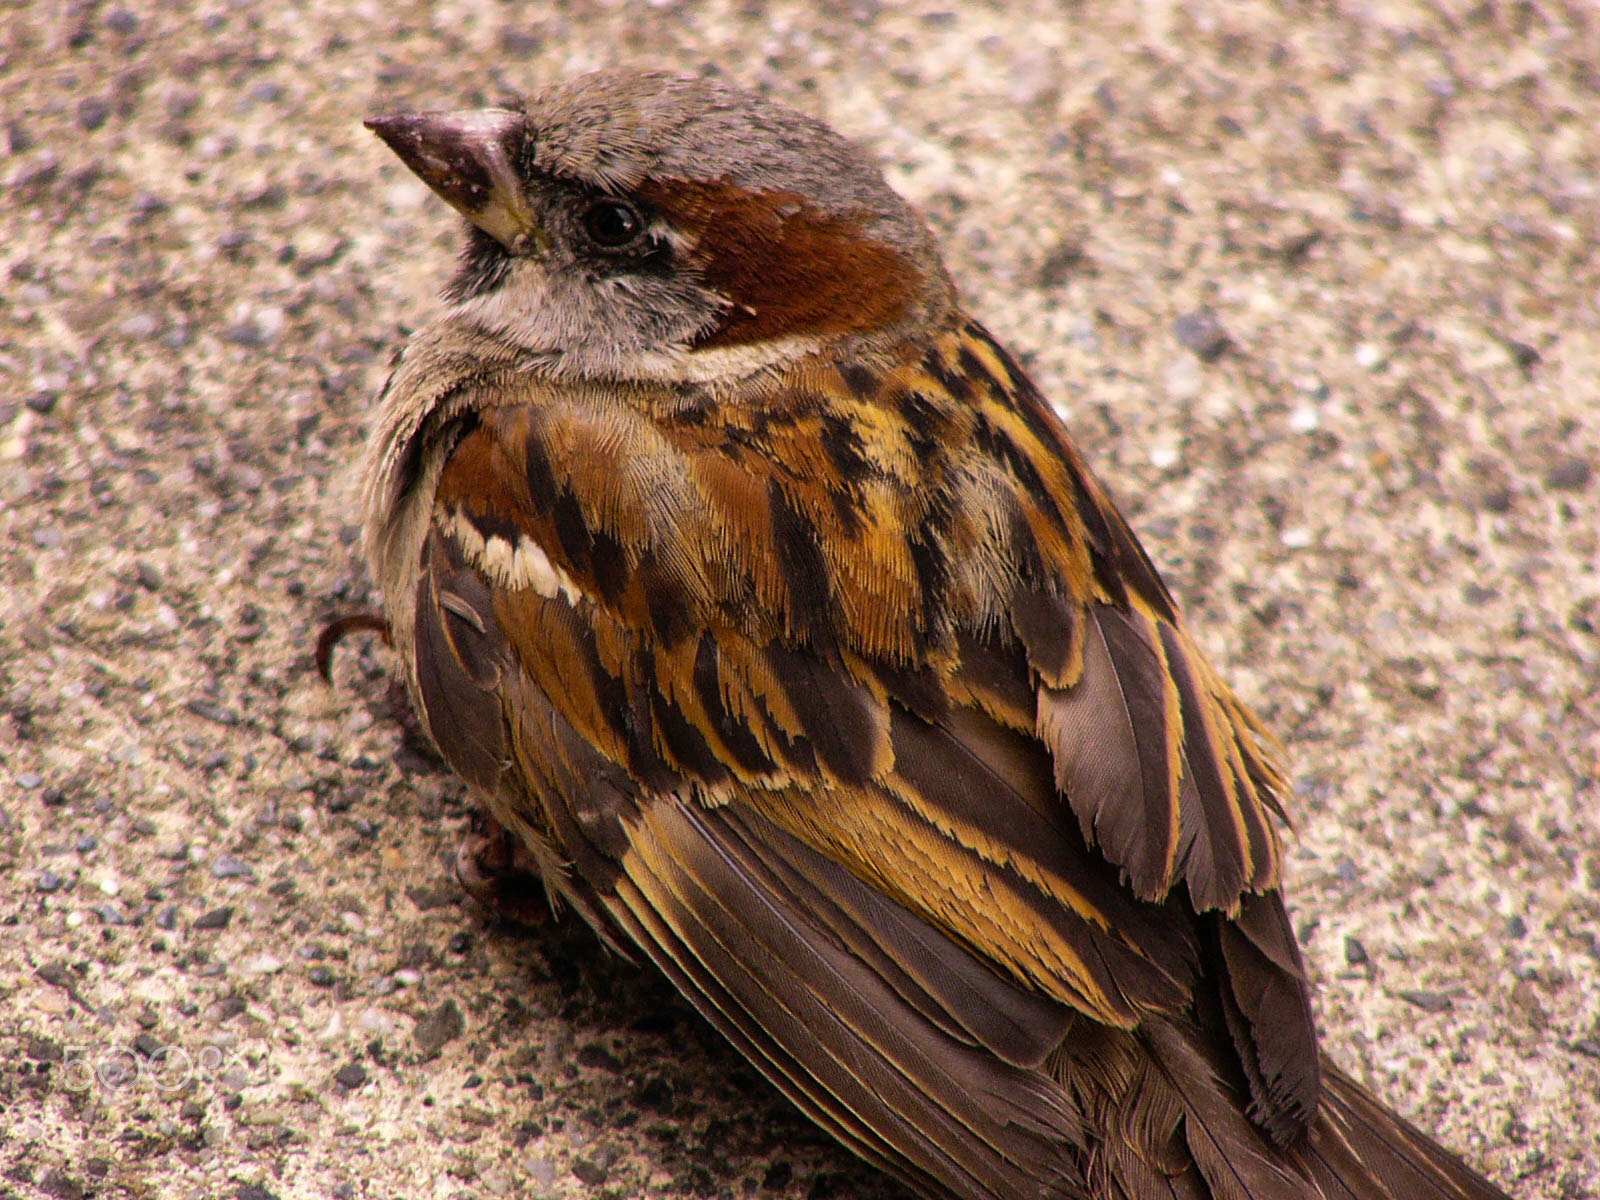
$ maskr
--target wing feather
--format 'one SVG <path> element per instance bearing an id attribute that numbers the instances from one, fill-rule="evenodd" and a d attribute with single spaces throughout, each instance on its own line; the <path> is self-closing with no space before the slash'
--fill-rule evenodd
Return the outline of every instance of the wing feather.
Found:
<path id="1" fill-rule="evenodd" d="M 954 446 L 964 425 L 983 456 L 928 482 L 895 477 L 896 463 L 928 467 L 947 451 L 914 451 L 931 403 L 926 361 L 882 377 L 899 410 L 874 410 L 874 429 L 901 447 L 890 464 L 843 446 L 825 468 L 799 470 L 819 431 L 853 423 L 808 392 L 803 413 L 729 412 L 749 427 L 720 440 L 698 425 L 666 434 L 622 404 L 585 413 L 574 401 L 486 410 L 464 426 L 439 476 L 437 515 L 415 601 L 418 695 L 444 751 L 514 829 L 561 849 L 552 884 L 599 925 L 639 945 L 766 1074 L 837 1136 L 934 1196 L 1082 1195 L 1094 1163 L 1110 1196 L 1289 1197 L 1263 1156 L 1223 1170 L 1237 1146 L 1301 1129 L 1317 1103 L 1304 975 L 1277 895 L 1276 770 L 1254 724 L 1195 652 L 1146 556 L 1041 408 L 1007 391 L 1021 374 L 988 343 L 969 351 L 970 409 L 944 408 Z M 1184 1038 L 1159 1046 L 1147 1031 L 1192 1020 L 1198 1004 L 1232 1040 L 1252 1108 Z M 1066 1070 L 1075 1029 L 1113 1047 Z M 1113 1112 L 1116 1144 L 1084 1112 Z M 960 488 L 994 509 L 975 514 Z"/>
<path id="2" fill-rule="evenodd" d="M 1160 900 L 1170 888 L 1170 848 L 1176 840 L 1177 810 L 1164 786 L 1158 798 L 1146 794 L 1144 768 L 1154 751 L 1141 752 L 1138 719 L 1148 712 L 1163 720 L 1154 684 L 1145 674 L 1119 671 L 1106 630 L 1114 621 L 1095 612 L 1085 640 L 1083 671 L 1076 685 L 1066 689 L 1042 687 L 1038 697 L 1038 733 L 1052 755 L 1056 787 L 1079 819 L 1085 840 L 1100 847 L 1109 859 L 1127 871 L 1134 891 L 1144 899 Z"/>
<path id="3" fill-rule="evenodd" d="M 622 868 L 642 904 L 628 907 L 654 954 L 668 957 L 715 1024 L 737 1028 L 765 1070 L 801 1096 L 805 1108 L 824 1108 L 863 1145 L 887 1144 L 950 1195 L 966 1197 L 1070 1196 L 1077 1182 L 1064 1132 L 1079 1132 L 1077 1116 L 1037 1075 L 1011 1065 L 981 1047 L 955 1044 L 902 997 L 874 966 L 841 944 L 804 898 L 798 899 L 751 856 L 743 831 L 772 846 L 783 836 L 758 818 L 745 818 L 745 831 L 731 827 L 732 815 L 664 799 L 639 811 Z M 827 870 L 827 862 L 791 843 L 783 848 L 811 870 Z M 670 931 L 670 940 L 646 927 L 659 919 Z M 851 916 L 870 923 L 873 914 L 857 909 Z"/>

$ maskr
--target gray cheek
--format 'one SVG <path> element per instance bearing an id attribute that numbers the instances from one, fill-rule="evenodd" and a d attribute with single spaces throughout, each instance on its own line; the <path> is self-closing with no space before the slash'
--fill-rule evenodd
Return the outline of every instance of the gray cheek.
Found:
<path id="1" fill-rule="evenodd" d="M 623 274 L 591 282 L 589 342 L 597 348 L 604 346 L 615 354 L 654 353 L 684 346 L 715 318 L 721 306 L 716 297 L 690 281 L 677 278 Z"/>
<path id="2" fill-rule="evenodd" d="M 549 369 L 561 374 L 628 375 L 631 360 L 688 346 L 697 334 L 714 323 L 724 301 L 692 279 L 681 275 L 602 274 L 557 252 L 544 258 L 518 261 L 504 284 L 490 293 L 461 302 L 455 308 L 455 318 L 495 339 L 537 356 Z"/>

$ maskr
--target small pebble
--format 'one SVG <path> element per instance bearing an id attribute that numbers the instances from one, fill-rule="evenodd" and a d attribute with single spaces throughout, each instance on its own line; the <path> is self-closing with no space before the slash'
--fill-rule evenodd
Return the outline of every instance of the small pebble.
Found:
<path id="1" fill-rule="evenodd" d="M 533 32 L 515 27 L 509 26 L 501 29 L 499 35 L 499 46 L 509 55 L 515 57 L 530 57 L 540 50 L 543 44 L 540 38 Z"/>
<path id="2" fill-rule="evenodd" d="M 250 866 L 230 854 L 221 854 L 215 859 L 210 872 L 215 878 L 222 879 L 240 877 L 253 877 L 254 873 Z"/>
<path id="3" fill-rule="evenodd" d="M 464 1031 L 464 1019 L 454 999 L 447 999 L 429 1014 L 418 1021 L 414 1033 L 414 1038 L 419 1050 L 425 1058 L 433 1057 L 447 1044 L 459 1037 Z"/>
<path id="4" fill-rule="evenodd" d="M 227 928 L 231 921 L 234 911 L 233 906 L 225 906 L 205 912 L 193 922 L 193 928 L 199 930 L 215 930 Z"/>
<path id="5" fill-rule="evenodd" d="M 1176 465 L 1180 460 L 1180 453 L 1176 445 L 1168 443 L 1158 443 L 1151 448 L 1149 455 L 1151 465 L 1160 470 L 1166 470 Z"/>
<path id="6" fill-rule="evenodd" d="M 150 313 L 138 313 L 123 320 L 118 329 L 125 335 L 139 339 L 146 339 L 153 336 L 160 329 L 160 321 Z"/>
<path id="7" fill-rule="evenodd" d="M 1449 997 L 1441 993 L 1423 990 L 1403 990 L 1396 993 L 1404 1000 L 1429 1013 L 1440 1013 L 1452 1009 L 1452 1002 Z"/>
<path id="8" fill-rule="evenodd" d="M 88 1194 L 82 1185 L 74 1178 L 58 1168 L 52 1168 L 44 1173 L 38 1181 L 39 1194 L 64 1200 L 79 1200 Z"/>
<path id="9" fill-rule="evenodd" d="M 582 1182 L 591 1187 L 597 1187 L 605 1183 L 609 1176 L 609 1170 L 587 1159 L 579 1158 L 574 1163 L 572 1167 L 572 1174 Z"/>
<path id="10" fill-rule="evenodd" d="M 1515 364 L 1524 370 L 1529 370 L 1542 362 L 1542 355 L 1538 348 L 1526 342 L 1513 339 L 1507 341 L 1506 347 Z"/>
<path id="11" fill-rule="evenodd" d="M 240 719 L 238 713 L 231 708 L 208 701 L 198 699 L 189 701 L 186 707 L 195 715 L 224 726 L 236 726 Z"/>
<path id="12" fill-rule="evenodd" d="M 1229 336 L 1214 314 L 1207 310 L 1199 310 L 1179 315 L 1173 322 L 1172 331 L 1177 341 L 1203 361 L 1210 362 L 1220 357 L 1229 347 L 1231 343 Z"/>
<path id="13" fill-rule="evenodd" d="M 286 324 L 286 316 L 281 308 L 266 306 L 256 311 L 227 329 L 223 335 L 230 341 L 240 345 L 252 347 L 265 347 L 275 341 L 283 331 Z"/>
<path id="14" fill-rule="evenodd" d="M 1363 943 L 1357 938 L 1353 936 L 1347 936 L 1344 940 L 1344 953 L 1347 964 L 1354 966 L 1363 966 L 1369 962 L 1369 955 Z"/>
<path id="15" fill-rule="evenodd" d="M 131 214 L 136 222 L 144 222 L 156 215 L 167 210 L 169 206 L 161 196 L 149 191 L 139 191 L 134 196 L 130 205 Z"/>
<path id="16" fill-rule="evenodd" d="M 78 103 L 76 113 L 79 125 L 86 131 L 95 131 L 104 125 L 111 112 L 111 106 L 104 97 L 92 96 L 81 99 Z"/>
<path id="17" fill-rule="evenodd" d="M 1291 430 L 1298 433 L 1308 433 L 1316 430 L 1320 424 L 1320 414 L 1316 408 L 1307 405 L 1297 407 L 1289 414 L 1288 423 Z"/>
<path id="18" fill-rule="evenodd" d="M 368 1073 L 361 1063 L 352 1061 L 339 1069 L 334 1076 L 336 1083 L 349 1090 L 353 1090 L 362 1086 L 368 1080 Z"/>
<path id="19" fill-rule="evenodd" d="M 541 1156 L 526 1160 L 523 1166 L 528 1178 L 542 1189 L 548 1189 L 553 1185 L 556 1175 L 556 1167 L 554 1162 L 549 1158 Z"/>
<path id="20" fill-rule="evenodd" d="M 1556 464 L 1545 476 L 1545 484 L 1553 490 L 1573 491 L 1580 490 L 1587 486 L 1593 475 L 1593 469 L 1589 462 L 1578 458 L 1567 458 Z"/>

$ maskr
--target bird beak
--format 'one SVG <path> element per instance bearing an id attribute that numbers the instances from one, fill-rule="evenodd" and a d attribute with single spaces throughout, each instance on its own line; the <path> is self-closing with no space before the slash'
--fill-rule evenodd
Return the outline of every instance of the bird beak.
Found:
<path id="1" fill-rule="evenodd" d="M 421 180 L 466 218 L 516 255 L 544 251 L 549 241 L 528 203 L 517 164 L 524 126 L 522 114 L 493 108 L 450 112 L 403 113 L 369 118 L 363 124 L 379 136 Z"/>

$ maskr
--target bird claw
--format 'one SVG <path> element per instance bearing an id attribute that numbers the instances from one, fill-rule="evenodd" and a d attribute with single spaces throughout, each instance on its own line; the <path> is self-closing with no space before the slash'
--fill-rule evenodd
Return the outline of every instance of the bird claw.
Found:
<path id="1" fill-rule="evenodd" d="M 458 880 L 466 892 L 496 914 L 517 924 L 531 926 L 542 924 L 548 914 L 548 904 L 542 879 L 514 835 L 487 814 L 478 814 L 473 829 L 462 841 L 457 850 L 455 868 Z"/>
<path id="2" fill-rule="evenodd" d="M 314 661 L 318 672 L 325 682 L 331 684 L 331 659 L 335 647 L 349 633 L 361 630 L 368 630 L 378 633 L 386 645 L 392 646 L 389 622 L 380 614 L 373 611 L 358 611 L 335 618 L 324 625 L 319 633 L 314 650 Z"/>

